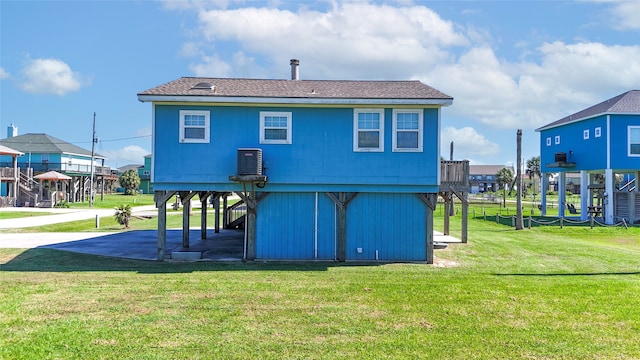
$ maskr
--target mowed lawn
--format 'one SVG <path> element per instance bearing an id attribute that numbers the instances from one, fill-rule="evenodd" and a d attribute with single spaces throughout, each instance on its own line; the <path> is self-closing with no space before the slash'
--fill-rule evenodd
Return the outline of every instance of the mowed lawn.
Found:
<path id="1" fill-rule="evenodd" d="M 539 228 L 517 231 L 490 221 L 470 220 L 469 243 L 452 245 L 436 252 L 436 264 L 286 263 L 163 263 L 123 260 L 41 249 L 26 250 L 0 249 L 0 359 L 419 359 L 640 359 L 640 228 Z M 452 223 L 454 235 L 460 228 L 455 217 Z"/>

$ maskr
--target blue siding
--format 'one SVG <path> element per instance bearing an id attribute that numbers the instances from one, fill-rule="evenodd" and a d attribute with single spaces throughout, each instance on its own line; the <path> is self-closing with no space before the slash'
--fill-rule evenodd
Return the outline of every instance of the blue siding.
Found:
<path id="1" fill-rule="evenodd" d="M 347 231 L 346 254 L 347 260 L 375 260 L 375 251 L 378 250 L 378 260 L 411 261 L 426 261 L 426 206 L 415 194 L 367 193 L 359 193 L 349 204 L 347 208 Z M 357 248 L 362 248 L 362 253 L 357 253 Z"/>
<path id="2" fill-rule="evenodd" d="M 439 164 L 438 133 L 438 108 L 424 109 L 424 145 L 422 153 L 392 152 L 392 108 L 385 109 L 385 151 L 381 153 L 353 152 L 353 108 L 272 107 L 194 106 L 155 105 L 154 157 L 154 186 L 156 190 L 174 190 L 186 186 L 192 190 L 208 189 L 214 187 L 221 190 L 240 189 L 227 178 L 236 173 L 236 152 L 239 147 L 263 148 L 263 161 L 269 181 L 264 191 L 360 191 L 437 192 L 437 172 Z M 259 111 L 286 111 L 292 113 L 292 144 L 259 144 Z M 210 144 L 178 143 L 179 111 L 186 109 L 211 111 Z"/>
<path id="3" fill-rule="evenodd" d="M 314 236 L 316 219 L 315 213 L 316 193 L 270 193 L 259 204 L 257 214 L 256 255 L 257 259 L 324 260 L 335 260 L 335 204 L 323 193 L 318 193 L 318 209 L 317 224 L 318 229 L 317 244 L 317 258 L 315 253 L 316 241 Z"/>
<path id="4" fill-rule="evenodd" d="M 603 116 L 566 125 L 542 131 L 540 137 L 541 161 L 541 172 L 553 172 L 564 171 L 575 172 L 583 170 L 594 170 L 606 168 L 607 160 L 607 134 L 606 117 Z M 576 167 L 563 169 L 546 167 L 555 161 L 555 154 L 559 152 L 563 152 L 567 154 L 567 161 L 576 163 Z M 595 137 L 595 129 L 599 127 L 601 132 L 601 137 Z M 589 138 L 584 140 L 584 131 L 589 130 Z M 560 136 L 560 144 L 555 143 L 556 136 Z M 547 138 L 551 138 L 551 145 L 547 146 Z"/>
<path id="5" fill-rule="evenodd" d="M 593 118 L 542 131 L 540 135 L 541 161 L 541 172 L 551 172 L 566 171 L 571 172 L 607 169 L 607 139 L 610 138 L 610 168 L 622 170 L 640 169 L 640 157 L 628 157 L 628 126 L 640 126 L 640 115 L 610 115 L 610 134 L 607 133 L 607 115 Z M 569 158 L 568 160 L 576 163 L 576 167 L 567 169 L 550 168 L 546 165 L 554 162 L 554 155 L 558 152 L 565 152 Z M 601 133 L 600 137 L 595 137 L 595 130 L 599 126 Z M 584 139 L 584 130 L 589 130 L 589 139 Z M 555 144 L 555 136 L 560 136 L 560 145 Z M 551 138 L 551 145 L 547 146 L 546 139 Z"/>
<path id="6" fill-rule="evenodd" d="M 611 168 L 614 169 L 635 170 L 640 169 L 640 156 L 629 156 L 628 151 L 628 126 L 640 126 L 640 115 L 610 115 L 611 131 L 611 151 L 612 155 L 611 160 Z"/>

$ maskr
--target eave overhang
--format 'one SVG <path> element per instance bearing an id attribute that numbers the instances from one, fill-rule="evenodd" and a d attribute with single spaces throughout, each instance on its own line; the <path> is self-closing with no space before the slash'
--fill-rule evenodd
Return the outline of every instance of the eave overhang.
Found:
<path id="1" fill-rule="evenodd" d="M 302 105 L 306 104 L 323 105 L 395 105 L 448 106 L 452 104 L 453 99 L 409 99 L 397 98 L 393 99 L 381 98 L 372 99 L 368 98 L 363 99 L 359 98 L 291 98 L 269 97 L 244 97 L 214 96 L 182 96 L 160 95 L 137 95 L 140 102 L 172 102 L 215 103 L 244 103 L 267 104 L 289 104 Z"/>

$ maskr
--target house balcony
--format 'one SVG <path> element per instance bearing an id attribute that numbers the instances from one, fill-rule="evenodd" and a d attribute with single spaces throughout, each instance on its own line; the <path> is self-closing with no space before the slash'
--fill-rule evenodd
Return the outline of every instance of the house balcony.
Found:
<path id="1" fill-rule="evenodd" d="M 462 192 L 468 192 L 470 188 L 469 175 L 469 160 L 455 161 L 451 161 L 441 160 L 440 165 L 440 187 L 441 191 L 448 191 L 451 189 Z"/>
<path id="2" fill-rule="evenodd" d="M 16 179 L 16 175 L 13 168 L 5 167 L 1 168 L 0 169 L 0 180 L 4 182 L 10 181 L 14 181 Z"/>

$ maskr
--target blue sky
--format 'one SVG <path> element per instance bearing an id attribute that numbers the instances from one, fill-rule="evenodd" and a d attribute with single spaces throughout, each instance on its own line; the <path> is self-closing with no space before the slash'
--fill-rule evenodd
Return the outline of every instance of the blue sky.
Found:
<path id="1" fill-rule="evenodd" d="M 376 1 L 12 1 L 0 0 L 0 137 L 5 138 L 7 125 L 14 124 L 20 133 L 46 133 L 90 150 L 93 116 L 96 112 L 97 152 L 108 157 L 107 164 L 113 167 L 142 162 L 151 149 L 151 105 L 138 102 L 136 93 L 183 76 L 289 78 L 289 58 L 299 58 L 301 79 L 351 79 L 420 80 L 454 97 L 453 105 L 443 109 L 441 131 L 442 155 L 448 158 L 450 141 L 454 141 L 454 158 L 471 160 L 472 164 L 510 164 L 516 160 L 516 129 L 523 129 L 523 158 L 539 155 L 539 136 L 534 129 L 626 91 L 640 87 L 640 1 Z"/>

